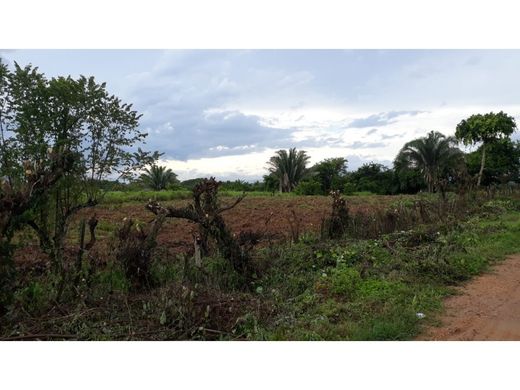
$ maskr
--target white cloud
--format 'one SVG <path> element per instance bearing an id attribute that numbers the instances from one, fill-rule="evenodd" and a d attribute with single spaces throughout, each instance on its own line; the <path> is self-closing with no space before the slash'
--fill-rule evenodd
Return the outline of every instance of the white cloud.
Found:
<path id="1" fill-rule="evenodd" d="M 520 50 L 500 51 L 402 51 L 398 50 L 378 51 L 297 51 L 168 50 L 163 52 L 153 51 L 73 51 L 22 51 L 2 53 L 6 58 L 25 64 L 31 61 L 47 74 L 92 74 L 107 82 L 108 88 L 143 114 L 141 125 L 149 134 L 146 147 L 164 152 L 170 166 L 184 178 L 213 175 L 229 177 L 259 178 L 266 172 L 265 163 L 277 148 L 295 147 L 307 150 L 314 163 L 325 157 L 350 156 L 352 169 L 369 160 L 391 162 L 404 143 L 433 130 L 453 135 L 457 123 L 462 119 L 476 113 L 502 110 L 518 117 L 520 106 L 517 102 L 520 80 L 517 76 L 520 60 Z"/>

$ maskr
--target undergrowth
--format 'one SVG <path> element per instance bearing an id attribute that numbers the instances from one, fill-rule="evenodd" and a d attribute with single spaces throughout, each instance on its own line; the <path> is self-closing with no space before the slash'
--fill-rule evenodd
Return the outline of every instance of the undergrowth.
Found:
<path id="1" fill-rule="evenodd" d="M 453 292 L 453 286 L 484 271 L 495 262 L 512 253 L 520 252 L 520 201 L 513 199 L 494 199 L 480 204 L 459 218 L 438 219 L 429 223 L 419 220 L 408 229 L 398 229 L 375 236 L 356 238 L 348 233 L 337 239 L 323 239 L 320 234 L 306 232 L 295 242 L 265 242 L 251 255 L 255 270 L 247 290 L 242 289 L 242 281 L 228 261 L 218 256 L 203 257 L 202 266 L 195 266 L 191 254 L 173 255 L 166 248 L 158 247 L 150 255 L 147 288 L 135 290 L 123 262 L 109 256 L 102 262 L 90 261 L 74 289 L 75 295 L 60 304 L 52 301 L 55 285 L 50 273 L 34 268 L 18 269 L 19 277 L 11 307 L 8 313 L 0 319 L 0 337 L 10 339 L 152 340 L 405 340 L 414 338 L 425 324 L 434 324 L 445 297 Z M 415 207 L 412 201 L 409 205 L 396 204 L 391 207 Z"/>

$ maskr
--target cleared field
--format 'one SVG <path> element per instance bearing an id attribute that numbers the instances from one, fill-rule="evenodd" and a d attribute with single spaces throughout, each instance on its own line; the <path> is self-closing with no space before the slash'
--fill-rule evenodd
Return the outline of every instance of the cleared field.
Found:
<path id="1" fill-rule="evenodd" d="M 255 196 L 247 196 L 234 208 L 224 213 L 224 218 L 234 233 L 244 231 L 259 231 L 278 241 L 291 238 L 291 226 L 302 234 L 306 232 L 319 232 L 322 218 L 330 212 L 331 198 L 324 196 Z M 82 218 L 88 218 L 95 214 L 99 221 L 97 232 L 98 242 L 96 246 L 99 251 L 107 249 L 114 231 L 124 218 L 130 218 L 145 223 L 153 219 L 154 215 L 145 209 L 145 201 L 128 201 L 123 203 L 111 202 L 101 204 L 95 207 L 83 210 L 78 214 L 71 226 L 68 237 L 68 245 L 73 252 L 77 247 L 78 221 Z M 196 225 L 188 221 L 180 219 L 167 219 L 158 237 L 159 246 L 173 255 L 191 251 L 193 247 L 193 236 L 197 231 Z M 406 195 L 388 196 L 365 195 L 347 197 L 350 213 L 368 213 L 380 209 L 384 209 L 397 202 L 415 197 Z M 19 262 L 36 262 L 47 261 L 47 257 L 39 249 L 36 237 L 29 229 L 24 239 L 25 246 L 23 250 L 17 251 L 16 258 Z M 181 207 L 191 203 L 186 199 L 166 201 L 161 204 Z M 234 196 L 222 196 L 222 204 L 233 203 Z M 135 197 L 141 196 L 136 192 Z"/>

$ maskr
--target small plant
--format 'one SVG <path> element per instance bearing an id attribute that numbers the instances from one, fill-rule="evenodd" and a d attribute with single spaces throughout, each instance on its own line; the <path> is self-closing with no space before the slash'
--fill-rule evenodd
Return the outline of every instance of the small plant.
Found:
<path id="1" fill-rule="evenodd" d="M 361 282 L 361 277 L 359 273 L 356 269 L 344 265 L 340 265 L 339 267 L 333 269 L 330 278 L 330 289 L 332 293 L 337 294 L 345 295 L 350 297 L 354 295 L 359 286 Z"/>
<path id="2" fill-rule="evenodd" d="M 341 195 L 340 191 L 337 190 L 329 192 L 332 198 L 332 207 L 330 216 L 322 221 L 321 231 L 324 238 L 329 238 L 334 239 L 341 238 L 346 233 L 349 221 L 349 210 L 345 199 Z"/>

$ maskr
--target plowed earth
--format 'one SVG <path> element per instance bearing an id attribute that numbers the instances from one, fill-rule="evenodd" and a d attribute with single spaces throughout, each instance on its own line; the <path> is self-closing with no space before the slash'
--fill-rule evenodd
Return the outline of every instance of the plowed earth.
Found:
<path id="1" fill-rule="evenodd" d="M 224 218 L 234 233 L 248 230 L 264 232 L 273 242 L 291 238 L 292 230 L 298 229 L 300 234 L 313 231 L 319 232 L 322 219 L 330 212 L 331 202 L 329 197 L 321 196 L 275 197 L 247 197 L 234 208 L 224 213 Z M 126 217 L 145 223 L 150 222 L 155 216 L 144 208 L 145 202 L 141 203 L 107 204 L 84 210 L 78 214 L 71 225 L 67 244 L 71 257 L 77 249 L 78 222 L 80 218 L 88 218 L 95 213 L 99 221 L 96 232 L 98 239 L 95 247 L 99 252 L 108 249 L 110 238 L 117 225 Z M 185 253 L 193 249 L 193 235 L 197 230 L 196 224 L 180 219 L 168 219 L 164 225 L 158 237 L 159 247 L 171 254 Z M 385 208 L 399 199 L 395 196 L 366 196 L 362 197 L 349 197 L 348 204 L 351 213 L 366 213 Z M 39 250 L 36 238 L 28 230 L 28 236 L 23 238 L 23 248 L 16 251 L 16 259 L 19 264 L 23 263 L 27 266 L 47 260 L 45 255 Z M 181 207 L 187 205 L 190 201 L 184 200 L 169 202 L 163 202 L 165 206 Z M 234 198 L 226 197 L 221 199 L 223 205 L 232 203 Z"/>

